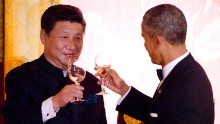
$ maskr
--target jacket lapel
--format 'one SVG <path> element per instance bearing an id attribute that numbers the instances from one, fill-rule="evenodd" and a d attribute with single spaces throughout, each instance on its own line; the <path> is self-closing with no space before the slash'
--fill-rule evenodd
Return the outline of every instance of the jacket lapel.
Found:
<path id="1" fill-rule="evenodd" d="M 189 62 L 193 61 L 193 58 L 191 54 L 189 54 L 189 55 L 178 63 L 172 70 L 169 75 L 165 78 L 160 87 L 160 88 L 155 91 L 151 104 L 150 109 L 149 107 L 149 112 L 150 112 L 157 101 L 166 91 L 171 84 L 172 86 L 172 83 L 176 83 L 171 81 L 177 76 L 175 75 L 177 75 L 181 74 L 181 70 L 186 66 L 183 66 Z"/>

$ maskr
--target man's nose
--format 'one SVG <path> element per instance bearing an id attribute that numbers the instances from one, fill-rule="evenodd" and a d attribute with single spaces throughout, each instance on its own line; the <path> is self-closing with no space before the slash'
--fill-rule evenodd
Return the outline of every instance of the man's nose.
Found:
<path id="1" fill-rule="evenodd" d="M 76 44 L 72 41 L 70 42 L 69 42 L 68 46 L 67 44 L 68 49 L 72 50 L 76 49 Z"/>

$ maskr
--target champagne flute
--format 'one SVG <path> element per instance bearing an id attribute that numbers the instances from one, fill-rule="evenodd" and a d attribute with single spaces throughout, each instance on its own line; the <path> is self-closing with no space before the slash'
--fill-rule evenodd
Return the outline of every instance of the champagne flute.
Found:
<path id="1" fill-rule="evenodd" d="M 69 58 L 68 65 L 68 74 L 71 81 L 75 82 L 76 85 L 80 85 L 81 81 L 83 81 L 86 75 L 86 72 L 81 65 L 82 63 L 82 59 L 74 60 L 73 61 L 70 59 Z M 87 101 L 82 99 L 77 98 L 76 99 L 74 102 L 78 102 Z"/>
<path id="2" fill-rule="evenodd" d="M 107 74 L 104 70 L 104 68 L 110 68 L 111 66 L 111 59 L 110 55 L 96 55 L 95 60 L 95 70 L 99 73 L 100 77 L 101 79 L 102 77 L 101 92 L 100 92 L 95 95 L 102 95 L 107 94 L 105 90 L 105 84 L 104 86 L 105 77 Z"/>

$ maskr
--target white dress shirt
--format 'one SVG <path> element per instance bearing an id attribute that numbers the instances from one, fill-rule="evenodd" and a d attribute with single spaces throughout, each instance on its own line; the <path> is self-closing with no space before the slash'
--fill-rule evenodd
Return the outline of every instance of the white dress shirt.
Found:
<path id="1" fill-rule="evenodd" d="M 189 55 L 189 51 L 187 51 L 187 52 L 176 59 L 172 61 L 165 66 L 164 66 L 162 70 L 163 78 L 159 85 L 158 86 L 157 90 L 159 88 L 163 81 L 168 75 L 176 65 L 188 55 Z M 131 89 L 131 87 L 129 87 L 129 89 L 124 96 L 120 97 L 118 101 L 117 100 L 117 105 L 120 105 L 121 103 L 130 91 Z"/>

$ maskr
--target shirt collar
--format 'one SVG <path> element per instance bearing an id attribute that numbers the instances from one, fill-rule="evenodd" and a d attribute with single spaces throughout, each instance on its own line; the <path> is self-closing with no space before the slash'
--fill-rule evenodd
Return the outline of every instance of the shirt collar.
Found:
<path id="1" fill-rule="evenodd" d="M 66 77 L 67 77 L 67 70 L 64 70 L 63 72 L 63 76 Z"/>
<path id="2" fill-rule="evenodd" d="M 163 76 L 163 80 L 164 80 L 175 66 L 188 55 L 189 55 L 189 51 L 187 51 L 187 52 L 176 59 L 172 61 L 165 66 L 164 66 L 162 70 Z"/>
<path id="3" fill-rule="evenodd" d="M 67 77 L 67 71 L 68 70 L 64 71 L 61 69 L 56 67 L 47 61 L 44 55 L 45 54 L 42 54 L 39 59 L 40 63 L 41 66 L 46 69 L 46 70 L 54 75 L 56 75 L 56 77 L 64 77 L 62 76 Z"/>

